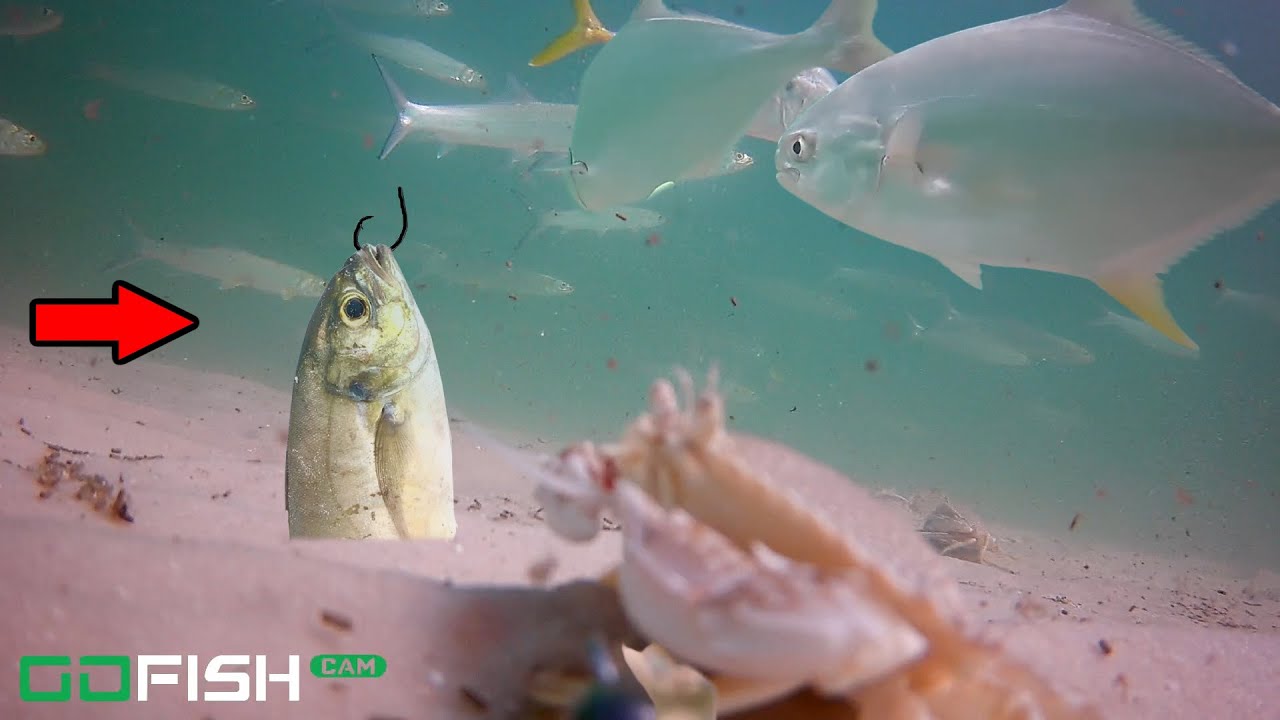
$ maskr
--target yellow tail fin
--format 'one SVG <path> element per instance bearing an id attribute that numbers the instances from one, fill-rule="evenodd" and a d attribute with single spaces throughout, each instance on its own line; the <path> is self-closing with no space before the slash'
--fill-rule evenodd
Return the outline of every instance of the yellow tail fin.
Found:
<path id="1" fill-rule="evenodd" d="M 1198 349 L 1198 345 L 1182 330 L 1166 306 L 1160 279 L 1154 275 L 1149 275 L 1138 273 L 1124 273 L 1095 278 L 1094 282 L 1142 320 L 1176 343 L 1190 349 Z"/>
<path id="2" fill-rule="evenodd" d="M 614 36 L 613 32 L 605 28 L 594 12 L 589 0 L 573 0 L 576 19 L 572 28 L 554 40 L 530 60 L 529 66 L 537 67 L 548 65 L 591 45 L 608 42 Z"/>

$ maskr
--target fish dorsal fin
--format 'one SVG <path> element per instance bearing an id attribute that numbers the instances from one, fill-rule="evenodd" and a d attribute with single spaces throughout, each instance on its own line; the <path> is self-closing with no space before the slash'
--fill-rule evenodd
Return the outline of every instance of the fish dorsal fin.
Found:
<path id="1" fill-rule="evenodd" d="M 534 95 L 529 91 L 525 85 L 518 80 L 514 74 L 507 73 L 506 78 L 506 83 L 503 92 L 496 97 L 498 101 L 515 104 L 522 104 L 537 103 L 538 101 Z"/>
<path id="2" fill-rule="evenodd" d="M 919 143 L 923 129 L 923 121 L 920 113 L 909 107 L 899 115 L 884 133 L 884 151 L 877 180 L 877 188 L 887 177 L 898 176 L 915 180 L 923 176 L 923 170 L 917 158 Z"/>
<path id="3" fill-rule="evenodd" d="M 628 22 L 638 22 L 655 18 L 664 18 L 679 17 L 682 15 L 674 11 L 665 4 L 664 0 L 640 0 L 630 16 Z"/>
<path id="4" fill-rule="evenodd" d="M 1059 9 L 1079 15 L 1090 17 L 1146 35 L 1200 60 L 1231 77 L 1236 76 L 1220 61 L 1198 46 L 1141 12 L 1134 0 L 1067 0 Z"/>

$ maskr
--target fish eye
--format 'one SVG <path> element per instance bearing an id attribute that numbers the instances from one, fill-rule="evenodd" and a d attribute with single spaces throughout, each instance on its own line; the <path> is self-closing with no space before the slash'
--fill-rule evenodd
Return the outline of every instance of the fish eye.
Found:
<path id="1" fill-rule="evenodd" d="M 252 99 L 246 94 L 240 94 L 240 102 L 247 105 L 252 103 Z"/>
<path id="2" fill-rule="evenodd" d="M 35 144 L 38 139 L 35 134 L 28 134 L 25 139 L 28 144 Z"/>
<path id="3" fill-rule="evenodd" d="M 813 156 L 816 145 L 816 138 L 810 133 L 799 133 L 794 135 L 790 148 L 794 159 L 798 161 L 803 162 L 810 160 Z"/>
<path id="4" fill-rule="evenodd" d="M 44 7 L 41 12 L 43 17 L 49 17 L 53 15 L 54 11 L 48 7 Z"/>
<path id="5" fill-rule="evenodd" d="M 356 294 L 350 294 L 343 299 L 340 308 L 341 316 L 344 323 L 352 327 L 357 327 L 368 321 L 368 302 L 362 295 Z"/>

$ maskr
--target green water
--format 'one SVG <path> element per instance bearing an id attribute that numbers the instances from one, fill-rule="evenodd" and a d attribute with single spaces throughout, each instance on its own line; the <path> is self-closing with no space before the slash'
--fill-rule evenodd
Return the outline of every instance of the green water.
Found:
<path id="1" fill-rule="evenodd" d="M 1280 445 L 1276 424 L 1280 393 L 1280 326 L 1263 314 L 1218 300 L 1212 282 L 1279 298 L 1276 208 L 1187 257 L 1166 278 L 1169 306 L 1202 348 L 1198 360 L 1167 356 L 1092 321 L 1114 302 L 1084 280 L 1027 271 L 988 269 L 979 293 L 931 260 L 837 224 L 776 186 L 770 143 L 742 141 L 758 165 L 739 175 L 678 186 L 650 203 L 670 218 L 656 245 L 640 235 L 547 234 L 510 251 L 542 210 L 573 207 L 561 177 L 522 173 L 503 151 L 459 147 L 439 160 L 432 142 L 407 142 L 381 162 L 376 155 L 395 115 L 372 62 L 364 51 L 325 39 L 331 28 L 319 6 L 305 0 L 222 0 L 110 3 L 65 0 L 57 6 L 68 18 L 58 32 L 0 45 L 0 114 L 41 134 L 51 149 L 40 158 L 0 157 L 0 193 L 5 243 L 3 322 L 24 327 L 31 297 L 105 297 L 113 279 L 125 278 L 199 315 L 201 328 L 153 355 L 165 362 L 253 378 L 287 392 L 312 301 L 218 288 L 216 282 L 141 262 L 113 275 L 102 270 L 135 250 L 125 213 L 154 235 L 186 244 L 239 247 L 328 277 L 352 251 L 350 232 L 359 216 L 373 213 L 364 240 L 390 242 L 398 232 L 395 187 L 405 187 L 411 230 L 398 257 L 410 277 L 423 270 L 408 246 L 425 241 L 447 252 L 450 262 L 501 273 L 505 262 L 567 280 L 577 289 L 567 297 L 518 297 L 432 281 L 419 288 L 417 299 L 434 336 L 451 411 L 534 442 L 613 437 L 643 405 L 648 383 L 680 364 L 698 375 L 716 361 L 727 384 L 732 427 L 787 442 L 874 487 L 941 488 L 999 522 L 1061 531 L 1076 511 L 1089 514 L 1091 539 L 1179 555 L 1203 555 L 1244 568 L 1280 567 Z M 482 70 L 497 88 L 511 72 L 542 101 L 575 102 L 576 81 L 595 48 L 542 70 L 526 67 L 527 58 L 569 23 L 569 3 L 456 0 L 451 18 L 399 20 L 344 14 L 363 28 L 413 36 Z M 829 277 L 840 265 L 877 269 L 929 283 L 968 315 L 1011 317 L 1085 345 L 1096 359 L 1087 365 L 990 366 L 911 339 L 908 312 L 927 325 L 942 317 L 941 305 L 866 292 Z M 1222 57 L 1245 82 L 1273 100 L 1280 96 L 1280 52 L 1265 34 L 1267 11 L 1237 0 L 1184 10 L 1170 2 L 1143 3 L 1148 12 L 1217 54 L 1229 39 L 1240 53 Z M 85 75 L 89 62 L 173 68 L 235 85 L 258 100 L 252 113 L 216 112 L 130 93 Z M 1049 7 L 1049 3 L 976 1 L 940 14 L 931 0 L 881 3 L 876 33 L 895 50 L 969 26 Z M 823 2 L 707 2 L 689 7 L 777 31 L 798 31 L 820 13 Z M 410 98 L 425 103 L 479 102 L 483 96 L 390 67 Z M 600 0 L 597 12 L 610 27 L 620 25 L 631 3 Z M 830 304 L 814 308 L 806 294 L 817 290 Z"/>

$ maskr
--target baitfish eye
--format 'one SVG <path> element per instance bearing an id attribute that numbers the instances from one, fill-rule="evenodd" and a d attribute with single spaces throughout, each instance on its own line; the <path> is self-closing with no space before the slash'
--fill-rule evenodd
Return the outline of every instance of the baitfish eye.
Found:
<path id="1" fill-rule="evenodd" d="M 44 17 L 49 17 L 53 15 L 54 11 L 48 7 L 44 7 L 41 12 Z"/>
<path id="2" fill-rule="evenodd" d="M 342 319 L 345 324 L 352 327 L 357 327 L 367 322 L 368 316 L 368 304 L 366 299 L 362 296 L 353 294 L 345 297 L 342 302 L 340 308 Z"/>
<path id="3" fill-rule="evenodd" d="M 29 144 L 34 144 L 38 141 L 36 135 L 32 134 L 28 134 L 26 137 L 26 142 Z"/>
<path id="4" fill-rule="evenodd" d="M 252 101 L 250 97 L 246 94 L 242 94 L 239 99 L 242 104 L 250 104 Z"/>
<path id="5" fill-rule="evenodd" d="M 812 133 L 802 132 L 792 136 L 792 142 L 790 148 L 794 159 L 798 161 L 803 162 L 810 160 L 813 156 L 816 145 L 816 139 Z"/>

